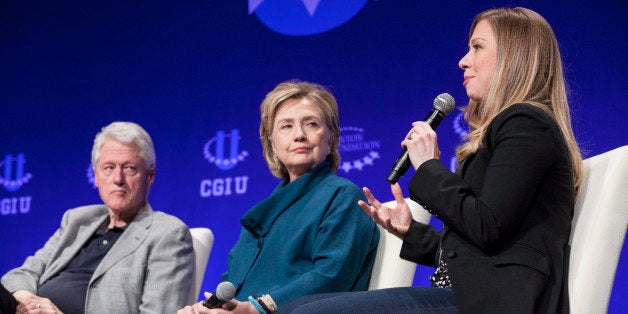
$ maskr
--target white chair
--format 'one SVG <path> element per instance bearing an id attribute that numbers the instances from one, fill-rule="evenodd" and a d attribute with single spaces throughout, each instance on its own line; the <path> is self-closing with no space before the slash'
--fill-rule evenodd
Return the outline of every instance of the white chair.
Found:
<path id="1" fill-rule="evenodd" d="M 207 264 L 214 241 L 214 236 L 211 230 L 207 228 L 190 228 L 193 241 L 193 247 L 195 259 L 195 265 L 194 270 L 193 283 L 190 289 L 190 297 L 187 304 L 193 304 L 197 302 L 199 297 L 201 287 L 204 277 Z"/>
<path id="2" fill-rule="evenodd" d="M 616 270 L 628 224 L 628 151 L 628 146 L 624 146 L 584 160 L 584 178 L 576 204 L 570 240 L 571 250 L 569 268 L 569 297 L 571 313 L 603 313 L 607 312 Z"/>
<path id="3" fill-rule="evenodd" d="M 417 265 L 416 263 L 404 260 L 399 257 L 402 243 L 401 239 L 389 233 L 384 229 L 378 225 L 380 232 L 380 239 L 378 245 L 378 249 L 370 279 L 368 289 L 369 290 L 397 287 L 408 287 L 412 286 Z M 431 216 L 423 207 L 406 197 L 406 200 L 412 212 L 413 218 L 418 221 L 427 224 L 429 223 Z M 393 209 L 397 204 L 394 200 L 382 204 Z"/>

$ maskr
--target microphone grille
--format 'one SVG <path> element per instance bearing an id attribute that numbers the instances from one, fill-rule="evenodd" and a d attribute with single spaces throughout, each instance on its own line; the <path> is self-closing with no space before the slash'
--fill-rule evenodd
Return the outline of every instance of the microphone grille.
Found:
<path id="1" fill-rule="evenodd" d="M 235 287 L 231 282 L 225 281 L 219 284 L 216 289 L 215 294 L 216 298 L 221 301 L 228 301 L 234 298 L 236 291 Z"/>
<path id="2" fill-rule="evenodd" d="M 447 93 L 443 93 L 439 95 L 434 99 L 433 107 L 439 111 L 443 113 L 443 115 L 447 115 L 453 111 L 455 107 L 455 101 L 453 97 L 449 94 Z"/>

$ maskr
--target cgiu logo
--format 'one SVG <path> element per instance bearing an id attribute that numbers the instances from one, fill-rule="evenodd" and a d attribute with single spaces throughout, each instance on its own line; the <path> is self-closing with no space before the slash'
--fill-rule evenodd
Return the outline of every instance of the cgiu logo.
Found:
<path id="1" fill-rule="evenodd" d="M 275 32 L 287 35 L 304 36 L 326 32 L 345 23 L 360 11 L 367 1 L 367 0 L 283 0 L 248 0 L 248 10 L 249 14 L 255 13 L 262 23 Z"/>
<path id="2" fill-rule="evenodd" d="M 32 174 L 23 172 L 26 161 L 24 153 L 20 153 L 15 156 L 9 154 L 5 156 L 4 160 L 0 160 L 0 166 L 3 170 L 0 179 L 0 183 L 8 192 L 14 192 L 18 190 L 32 178 Z M 23 214 L 27 214 L 30 212 L 32 196 L 12 196 L 12 197 L 0 199 L 0 216 Z"/>
<path id="3" fill-rule="evenodd" d="M 240 140 L 239 129 L 232 129 L 228 134 L 222 130 L 216 132 L 216 136 L 212 138 L 204 145 L 203 152 L 205 158 L 221 170 L 228 171 L 234 167 L 248 156 L 248 151 L 239 152 L 239 142 Z M 199 190 L 200 196 L 204 198 L 228 196 L 234 194 L 238 195 L 245 194 L 247 190 L 247 186 L 249 177 L 245 176 L 237 176 L 214 178 L 209 178 L 201 180 Z"/>
<path id="4" fill-rule="evenodd" d="M 20 153 L 15 157 L 9 154 L 5 156 L 4 161 L 0 161 L 0 168 L 3 168 L 3 176 L 0 176 L 0 184 L 2 184 L 7 191 L 12 192 L 16 191 L 29 181 L 32 176 L 30 173 L 24 173 L 24 165 L 26 161 L 24 154 Z M 13 168 L 15 165 L 15 169 Z"/>
<path id="5" fill-rule="evenodd" d="M 224 171 L 231 169 L 239 162 L 244 160 L 248 155 L 247 151 L 238 152 L 238 145 L 240 138 L 238 129 L 232 129 L 228 135 L 222 130 L 216 132 L 216 136 L 210 139 L 205 145 L 203 151 L 205 158 L 211 163 L 216 165 L 220 169 Z M 229 137 L 229 156 L 225 156 L 225 139 Z M 213 146 L 214 153 L 210 152 Z"/>

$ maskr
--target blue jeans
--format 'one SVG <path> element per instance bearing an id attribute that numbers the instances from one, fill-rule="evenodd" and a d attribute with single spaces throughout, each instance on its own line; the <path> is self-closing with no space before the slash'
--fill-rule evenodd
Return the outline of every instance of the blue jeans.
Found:
<path id="1" fill-rule="evenodd" d="M 320 294 L 305 296 L 297 299 L 280 306 L 278 313 L 284 314 L 289 313 L 299 314 L 316 313 L 380 313 L 384 314 L 393 313 L 458 313 L 455 304 L 451 288 L 413 287 L 404 287 L 365 291 Z"/>

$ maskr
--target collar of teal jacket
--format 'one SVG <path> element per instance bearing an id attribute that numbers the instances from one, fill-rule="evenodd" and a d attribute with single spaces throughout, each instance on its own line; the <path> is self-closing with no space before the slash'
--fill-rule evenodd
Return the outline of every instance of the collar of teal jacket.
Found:
<path id="1" fill-rule="evenodd" d="M 292 182 L 284 178 L 271 194 L 271 195 L 250 209 L 240 220 L 243 227 L 256 237 L 263 237 L 267 234 L 277 218 L 288 208 L 301 198 L 312 190 L 331 173 L 330 164 L 326 161 L 323 162 L 310 171 L 302 175 Z"/>

